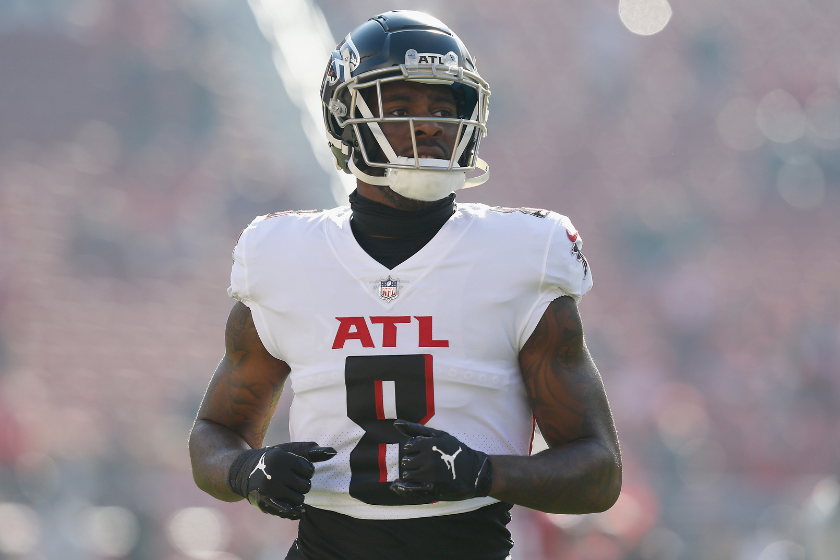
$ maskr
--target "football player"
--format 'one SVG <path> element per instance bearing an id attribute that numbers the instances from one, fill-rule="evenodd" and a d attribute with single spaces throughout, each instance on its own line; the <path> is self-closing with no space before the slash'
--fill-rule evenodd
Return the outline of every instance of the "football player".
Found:
<path id="1" fill-rule="evenodd" d="M 351 32 L 332 53 L 322 84 L 325 129 L 338 168 L 358 178 L 349 206 L 320 212 L 287 212 L 259 217 L 241 234 L 235 249 L 229 294 L 237 300 L 226 324 L 226 353 L 212 378 L 189 439 L 195 483 L 221 501 L 248 500 L 265 513 L 300 521 L 298 538 L 286 559 L 506 559 L 513 544 L 506 528 L 512 503 L 556 514 L 604 511 L 616 501 L 621 487 L 621 462 L 617 436 L 602 382 L 585 344 L 577 303 L 592 286 L 591 272 L 581 250 L 581 237 L 565 216 L 542 210 L 455 203 L 455 190 L 485 181 L 490 170 L 477 154 L 487 128 L 489 88 L 461 40 L 440 21 L 419 12 L 395 11 L 378 15 Z M 263 447 L 266 430 L 287 378 L 295 392 L 289 418 L 292 443 Z M 534 426 L 538 423 L 549 448 L 531 456 Z"/>

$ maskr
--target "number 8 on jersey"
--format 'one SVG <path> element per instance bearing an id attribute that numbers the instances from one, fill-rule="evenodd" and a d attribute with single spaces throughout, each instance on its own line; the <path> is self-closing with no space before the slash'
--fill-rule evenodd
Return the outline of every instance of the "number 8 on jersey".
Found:
<path id="1" fill-rule="evenodd" d="M 347 356 L 345 363 L 345 379 L 348 417 L 366 432 L 350 454 L 351 480 L 349 490 L 350 495 L 366 503 L 376 505 L 405 505 L 425 502 L 415 501 L 399 496 L 390 490 L 390 484 L 399 477 L 400 446 L 409 439 L 392 426 L 395 419 L 424 424 L 434 415 L 433 359 L 430 354 L 363 356 Z"/>

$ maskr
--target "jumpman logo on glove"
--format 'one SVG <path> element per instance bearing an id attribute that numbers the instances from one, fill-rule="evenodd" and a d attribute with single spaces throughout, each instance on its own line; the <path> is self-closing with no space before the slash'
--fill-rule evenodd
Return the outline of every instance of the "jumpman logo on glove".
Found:
<path id="1" fill-rule="evenodd" d="M 435 446 L 431 449 L 441 454 L 441 458 L 445 463 L 448 469 L 451 469 L 452 473 L 453 480 L 456 479 L 455 467 L 454 462 L 457 455 L 462 451 L 461 447 L 452 455 L 448 455 L 446 454 Z"/>
<path id="2" fill-rule="evenodd" d="M 258 463 L 251 473 L 250 472 L 249 479 L 257 470 L 261 470 L 268 480 L 271 480 L 272 477 L 266 471 L 266 465 L 265 460 L 266 452 L 260 458 Z"/>

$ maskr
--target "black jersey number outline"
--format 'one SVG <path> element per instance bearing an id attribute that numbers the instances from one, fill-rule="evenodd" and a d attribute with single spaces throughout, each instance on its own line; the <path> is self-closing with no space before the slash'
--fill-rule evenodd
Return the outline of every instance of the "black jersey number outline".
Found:
<path id="1" fill-rule="evenodd" d="M 390 490 L 391 482 L 387 481 L 386 444 L 403 444 L 409 439 L 393 427 L 393 419 L 386 419 L 383 402 L 382 381 L 394 381 L 396 411 L 397 417 L 407 421 L 424 424 L 434 416 L 433 357 L 429 354 L 348 356 L 345 362 L 345 379 L 348 417 L 366 432 L 350 454 L 351 478 L 349 492 L 352 497 L 371 505 L 406 505 L 426 502 L 420 498 L 412 500 L 399 496 Z"/>

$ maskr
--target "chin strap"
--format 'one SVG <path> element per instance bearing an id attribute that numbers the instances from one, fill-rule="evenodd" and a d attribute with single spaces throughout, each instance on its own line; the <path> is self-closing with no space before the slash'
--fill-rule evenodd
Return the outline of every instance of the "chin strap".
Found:
<path id="1" fill-rule="evenodd" d="M 373 176 L 365 173 L 358 168 L 354 162 L 352 155 L 348 160 L 348 167 L 354 176 L 366 183 L 377 186 L 389 186 L 393 183 L 390 178 L 386 176 Z"/>
<path id="2" fill-rule="evenodd" d="M 478 186 L 482 184 L 488 180 L 490 175 L 488 164 L 483 160 L 477 157 L 475 165 L 476 169 L 480 169 L 482 173 L 475 177 L 467 178 L 463 188 L 470 188 Z"/>

